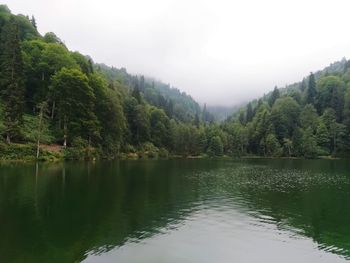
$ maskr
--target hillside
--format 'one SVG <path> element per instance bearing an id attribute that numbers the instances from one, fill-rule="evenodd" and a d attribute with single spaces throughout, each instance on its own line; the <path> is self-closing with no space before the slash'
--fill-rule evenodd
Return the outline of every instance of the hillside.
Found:
<path id="1" fill-rule="evenodd" d="M 95 69 L 100 72 L 111 82 L 119 82 L 131 89 L 137 86 L 143 94 L 145 101 L 152 105 L 162 109 L 170 116 L 180 121 L 188 123 L 192 122 L 197 114 L 201 115 L 201 109 L 197 102 L 190 96 L 176 88 L 170 86 L 170 84 L 166 84 L 153 78 L 145 77 L 141 75 L 138 76 L 129 74 L 125 68 L 118 69 L 114 67 L 110 67 L 101 63 L 99 64 L 95 64 Z"/>
<path id="2" fill-rule="evenodd" d="M 223 114 L 227 109 L 211 109 L 205 105 L 203 109 L 188 95 L 169 85 L 150 77 L 129 74 L 125 68 L 118 69 L 101 64 L 94 63 L 93 58 L 71 50 L 52 32 L 41 35 L 37 32 L 35 18 L 22 15 L 13 15 L 6 6 L 0 5 L 0 160 L 41 159 L 63 158 L 68 159 L 123 158 L 152 158 L 174 156 L 252 156 L 275 156 L 311 158 L 321 156 L 348 156 L 350 152 L 350 63 L 345 59 L 309 76 L 300 82 L 281 89 L 276 88 L 271 93 L 250 103 L 220 124 L 215 123 L 212 111 Z"/>
<path id="3" fill-rule="evenodd" d="M 118 69 L 99 63 L 94 63 L 92 58 L 75 51 L 70 51 L 61 39 L 52 32 L 41 35 L 37 31 L 35 18 L 22 15 L 13 15 L 7 6 L 1 5 L 0 10 L 0 67 L 0 133 L 4 139 L 0 143 L 2 151 L 0 159 L 20 159 L 24 157 L 46 154 L 45 149 L 57 149 L 57 145 L 61 145 L 64 158 L 93 158 L 100 157 L 113 158 L 125 153 L 134 156 L 165 157 L 169 154 L 196 155 L 206 152 L 207 147 L 207 137 L 204 125 L 212 121 L 210 114 L 201 108 L 189 95 L 160 81 L 140 75 L 129 74 L 125 68 Z"/>
<path id="4" fill-rule="evenodd" d="M 240 146 L 242 151 L 260 155 L 279 156 L 300 156 L 313 157 L 321 155 L 348 155 L 350 142 L 350 62 L 345 59 L 331 64 L 322 70 L 312 73 L 301 81 L 279 89 L 275 87 L 273 91 L 262 97 L 249 103 L 227 119 L 224 127 L 235 125 L 235 129 L 240 131 L 244 144 Z"/>

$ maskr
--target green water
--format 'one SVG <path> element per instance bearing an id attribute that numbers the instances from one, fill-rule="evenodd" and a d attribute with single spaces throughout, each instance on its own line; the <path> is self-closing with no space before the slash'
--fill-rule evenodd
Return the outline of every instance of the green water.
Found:
<path id="1" fill-rule="evenodd" d="M 179 160 L 175 161 L 131 161 L 84 163 L 4 165 L 0 166 L 0 262 L 98 262 L 165 263 L 292 262 L 344 262 L 350 259 L 350 163 L 346 161 L 304 160 Z"/>

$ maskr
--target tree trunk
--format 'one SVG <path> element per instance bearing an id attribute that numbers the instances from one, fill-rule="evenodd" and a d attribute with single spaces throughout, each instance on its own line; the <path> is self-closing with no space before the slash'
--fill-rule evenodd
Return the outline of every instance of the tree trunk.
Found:
<path id="1" fill-rule="evenodd" d="M 67 146 L 67 130 L 66 115 L 64 118 L 64 138 L 63 147 L 66 148 Z"/>
<path id="2" fill-rule="evenodd" d="M 55 118 L 54 117 L 55 107 L 55 101 L 53 101 L 52 110 L 51 115 L 51 119 Z"/>
<path id="3" fill-rule="evenodd" d="M 40 142 L 41 132 L 41 128 L 43 115 L 42 108 L 40 111 L 39 120 L 37 140 L 37 149 L 36 156 L 37 160 L 39 158 L 40 150 Z"/>
<path id="4" fill-rule="evenodd" d="M 9 134 L 7 133 L 6 137 L 6 141 L 9 145 L 11 143 L 11 139 Z"/>

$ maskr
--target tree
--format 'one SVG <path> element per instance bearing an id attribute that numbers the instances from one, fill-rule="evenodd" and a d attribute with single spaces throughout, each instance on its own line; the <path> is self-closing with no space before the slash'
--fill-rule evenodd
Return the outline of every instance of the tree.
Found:
<path id="1" fill-rule="evenodd" d="M 330 150 L 330 135 L 328 130 L 326 126 L 322 120 L 320 120 L 316 132 L 316 137 L 317 143 L 320 149 L 320 152 L 325 154 L 329 154 Z"/>
<path id="2" fill-rule="evenodd" d="M 58 106 L 58 116 L 60 125 L 63 132 L 63 145 L 66 146 L 68 141 L 72 142 L 75 137 L 81 137 L 89 142 L 89 144 L 100 137 L 100 127 L 96 116 L 94 112 L 94 105 L 95 97 L 92 89 L 89 85 L 87 76 L 80 71 L 81 70 L 63 68 L 53 76 L 53 82 L 51 89 Z"/>
<path id="3" fill-rule="evenodd" d="M 104 151 L 107 156 L 113 158 L 118 154 L 121 147 L 122 143 L 123 136 L 126 129 L 126 121 L 121 102 L 121 96 L 114 90 L 109 88 L 106 81 L 102 76 L 97 73 L 93 73 L 89 75 L 89 85 L 93 90 L 95 97 L 95 112 L 101 127 L 100 135 L 101 135 L 100 141 L 102 145 Z"/>
<path id="4" fill-rule="evenodd" d="M 134 141 L 138 144 L 148 141 L 150 138 L 150 125 L 149 114 L 145 106 L 141 104 L 139 104 L 135 106 L 134 111 L 134 118 L 132 121 L 132 125 L 134 132 Z"/>
<path id="5" fill-rule="evenodd" d="M 215 136 L 211 138 L 210 141 L 208 149 L 208 154 L 211 156 L 222 156 L 223 154 L 223 144 L 221 138 L 219 136 Z"/>
<path id="6" fill-rule="evenodd" d="M 251 123 L 248 127 L 249 139 L 249 143 L 248 147 L 250 152 L 256 153 L 260 153 L 261 145 L 261 141 L 263 140 L 264 141 L 266 137 L 270 127 L 271 121 L 271 114 L 269 110 L 269 107 L 265 102 L 258 107 L 257 112 L 254 117 Z M 265 151 L 263 151 L 264 156 L 265 155 Z"/>
<path id="7" fill-rule="evenodd" d="M 284 138 L 283 141 L 283 146 L 285 149 L 289 157 L 293 154 L 292 153 L 293 143 L 291 139 Z"/>
<path id="8" fill-rule="evenodd" d="M 34 16 L 33 15 L 30 21 L 32 25 L 36 30 L 37 28 L 37 26 L 36 21 Z"/>
<path id="9" fill-rule="evenodd" d="M 20 136 L 20 128 L 23 122 L 24 102 L 24 81 L 23 62 L 20 44 L 18 26 L 14 18 L 12 16 L 10 22 L 6 23 L 2 31 L 1 38 L 2 43 L 1 48 L 2 50 L 0 60 L 0 90 L 4 105 L 4 118 L 6 138 L 7 142 L 10 143 L 12 139 Z"/>
<path id="10" fill-rule="evenodd" d="M 230 124 L 226 125 L 225 129 L 228 134 L 228 138 L 229 152 L 235 155 L 240 156 L 245 154 L 248 143 L 248 135 L 247 128 L 236 121 L 235 123 Z"/>
<path id="11" fill-rule="evenodd" d="M 244 125 L 246 122 L 245 113 L 243 109 L 241 109 L 239 113 L 239 115 L 238 119 L 240 123 L 240 124 Z"/>
<path id="12" fill-rule="evenodd" d="M 348 152 L 350 151 L 350 90 L 349 87 L 346 91 L 344 101 L 343 120 L 343 124 L 345 125 L 347 137 L 345 143 L 346 143 L 346 147 Z M 348 70 L 349 72 L 349 69 Z"/>
<path id="13" fill-rule="evenodd" d="M 311 128 L 310 127 L 305 130 L 303 130 L 301 140 L 301 147 L 303 156 L 307 158 L 313 158 L 317 156 L 317 144 L 316 139 Z"/>
<path id="14" fill-rule="evenodd" d="M 37 142 L 37 149 L 36 156 L 37 160 L 39 158 L 40 150 L 40 143 L 42 138 L 42 134 L 45 129 L 47 132 L 47 125 L 46 120 L 48 109 L 47 101 L 42 103 L 38 105 L 39 110 L 38 123 L 36 140 Z"/>
<path id="15" fill-rule="evenodd" d="M 198 129 L 200 124 L 199 114 L 197 113 L 195 115 L 194 124 Z"/>
<path id="16" fill-rule="evenodd" d="M 304 92 L 306 90 L 307 86 L 305 78 L 304 77 L 300 85 L 300 87 L 301 91 Z"/>
<path id="17" fill-rule="evenodd" d="M 318 110 L 321 114 L 326 108 L 331 108 L 335 111 L 336 119 L 339 123 L 342 119 L 342 117 L 344 106 L 344 88 L 345 84 L 339 77 L 335 76 L 327 76 L 320 79 L 317 84 L 318 88 L 317 103 Z"/>
<path id="18" fill-rule="evenodd" d="M 140 87 L 139 88 L 141 92 L 145 92 L 145 79 L 143 75 L 140 77 Z"/>
<path id="19" fill-rule="evenodd" d="M 273 106 L 276 100 L 280 98 L 280 93 L 278 88 L 277 87 L 276 85 L 271 95 L 268 100 L 268 102 L 271 108 Z"/>
<path id="20" fill-rule="evenodd" d="M 313 131 L 316 131 L 318 124 L 318 115 L 316 110 L 312 104 L 308 104 L 301 110 L 300 117 L 300 123 L 301 127 L 305 129 L 309 127 L 311 127 Z"/>
<path id="21" fill-rule="evenodd" d="M 269 133 L 266 137 L 265 141 L 265 145 L 266 153 L 268 156 L 279 156 L 281 153 L 281 148 L 279 143 L 276 137 L 273 133 Z"/>
<path id="22" fill-rule="evenodd" d="M 155 146 L 160 147 L 168 146 L 168 145 L 170 138 L 169 129 L 170 131 L 170 121 L 169 119 L 163 110 L 153 107 L 150 110 L 150 121 L 151 139 Z"/>
<path id="23" fill-rule="evenodd" d="M 25 88 L 25 95 L 26 105 L 29 110 L 32 110 L 33 114 L 37 109 L 37 105 L 43 101 L 47 100 L 48 88 L 49 84 L 49 80 L 48 76 L 46 76 L 41 64 L 42 54 L 45 49 L 47 44 L 41 40 L 32 40 L 30 41 L 26 41 L 22 44 L 22 48 L 24 56 L 24 70 L 26 75 Z"/>
<path id="24" fill-rule="evenodd" d="M 47 43 L 52 43 L 57 44 L 64 45 L 63 41 L 54 33 L 53 32 L 49 32 L 44 35 L 43 40 Z"/>
<path id="25" fill-rule="evenodd" d="M 336 114 L 334 110 L 330 108 L 327 108 L 324 112 L 322 116 L 322 120 L 327 128 L 328 131 L 330 136 L 330 152 L 334 155 L 337 153 L 338 147 L 343 142 L 342 139 L 344 135 L 345 131 L 345 125 L 336 122 Z"/>
<path id="26" fill-rule="evenodd" d="M 254 113 L 252 108 L 252 104 L 249 102 L 247 106 L 246 117 L 246 123 L 249 122 L 251 122 L 254 116 Z"/>
<path id="27" fill-rule="evenodd" d="M 139 88 L 138 81 L 137 81 L 132 92 L 132 96 L 136 99 L 138 103 L 141 103 L 142 101 L 141 93 Z"/>
<path id="28" fill-rule="evenodd" d="M 315 103 L 315 99 L 317 94 L 316 87 L 315 77 L 313 73 L 311 72 L 308 79 L 308 87 L 307 87 L 305 100 L 306 104 L 313 104 Z"/>
<path id="29" fill-rule="evenodd" d="M 294 130 L 298 123 L 300 108 L 299 104 L 293 99 L 290 97 L 282 97 L 275 102 L 272 108 L 271 113 L 271 121 L 274 127 L 276 136 L 279 141 L 282 142 L 283 138 L 291 138 Z"/>
<path id="30" fill-rule="evenodd" d="M 93 69 L 91 59 L 83 55 L 78 52 L 73 52 L 72 51 L 71 56 L 79 66 L 81 71 L 88 76 L 93 73 Z"/>

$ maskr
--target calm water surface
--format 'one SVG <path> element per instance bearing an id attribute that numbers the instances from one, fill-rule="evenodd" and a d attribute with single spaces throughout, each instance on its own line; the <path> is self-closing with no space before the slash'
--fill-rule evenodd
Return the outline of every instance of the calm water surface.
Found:
<path id="1" fill-rule="evenodd" d="M 0 166 L 0 262 L 80 262 L 175 263 L 282 262 L 328 263 L 347 262 L 350 258 L 350 163 L 346 161 L 304 160 L 179 160 L 175 161 L 131 161 L 84 163 L 4 165 Z"/>

